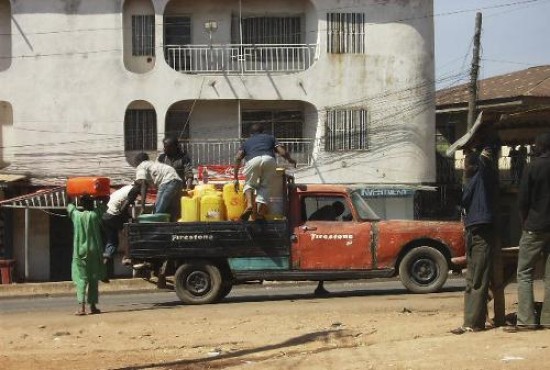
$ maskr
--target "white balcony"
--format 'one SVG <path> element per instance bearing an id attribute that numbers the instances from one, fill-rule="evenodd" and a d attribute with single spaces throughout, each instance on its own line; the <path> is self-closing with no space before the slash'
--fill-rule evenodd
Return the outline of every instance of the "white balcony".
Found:
<path id="1" fill-rule="evenodd" d="M 192 162 L 195 167 L 199 165 L 232 165 L 234 162 L 234 158 L 241 145 L 242 141 L 238 139 L 213 139 L 211 140 L 184 140 L 179 143 L 183 149 L 187 151 L 191 157 Z M 313 148 L 313 139 L 285 139 L 277 141 L 283 145 L 290 154 L 297 162 L 298 166 L 306 166 L 311 164 L 311 156 Z M 277 161 L 282 164 L 286 161 L 278 156 Z"/>
<path id="2" fill-rule="evenodd" d="M 177 71 L 188 73 L 223 73 L 236 74 L 245 73 L 249 74 L 260 73 L 293 73 L 306 70 L 313 64 L 317 57 L 317 44 L 297 44 L 287 45 L 265 44 L 259 45 L 230 44 L 226 45 L 165 45 L 165 55 L 167 63 Z"/>

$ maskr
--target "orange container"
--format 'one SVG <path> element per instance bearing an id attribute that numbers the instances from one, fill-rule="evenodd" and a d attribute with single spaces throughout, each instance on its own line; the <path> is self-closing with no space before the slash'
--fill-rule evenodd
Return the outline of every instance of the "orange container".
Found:
<path id="1" fill-rule="evenodd" d="M 73 197 L 87 195 L 95 197 L 102 197 L 110 195 L 110 179 L 105 177 L 79 177 L 75 178 L 68 178 L 66 186 L 67 194 L 69 197 Z"/>

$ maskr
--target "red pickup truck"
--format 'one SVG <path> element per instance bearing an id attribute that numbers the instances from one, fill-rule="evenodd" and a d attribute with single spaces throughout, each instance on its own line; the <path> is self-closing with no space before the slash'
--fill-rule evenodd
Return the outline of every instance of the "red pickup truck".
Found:
<path id="1" fill-rule="evenodd" d="M 132 259 L 146 262 L 155 269 L 166 259 L 175 270 L 174 283 L 177 296 L 186 304 L 202 304 L 214 302 L 224 298 L 235 284 L 259 280 L 324 281 L 374 278 L 399 276 L 405 287 L 415 293 L 437 292 L 447 280 L 449 270 L 460 270 L 463 266 L 454 265 L 451 259 L 458 260 L 464 255 L 463 225 L 458 222 L 414 221 L 402 220 L 380 220 L 361 195 L 361 189 L 342 185 L 304 185 L 290 182 L 285 183 L 284 198 L 285 217 L 278 220 L 248 222 L 130 223 L 125 225 L 129 254 Z M 338 203 L 343 204 L 338 211 L 330 210 Z"/>

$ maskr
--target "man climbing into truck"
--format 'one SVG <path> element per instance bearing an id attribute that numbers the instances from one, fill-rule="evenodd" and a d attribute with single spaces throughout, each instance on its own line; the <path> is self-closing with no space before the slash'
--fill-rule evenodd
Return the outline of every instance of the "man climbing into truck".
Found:
<path id="1" fill-rule="evenodd" d="M 269 193 L 269 186 L 276 172 L 276 160 L 275 152 L 285 159 L 296 167 L 296 161 L 290 155 L 283 146 L 279 144 L 274 136 L 264 133 L 264 126 L 260 123 L 256 123 L 251 126 L 251 136 L 243 144 L 237 153 L 235 158 L 234 175 L 234 183 L 235 189 L 238 193 L 239 185 L 238 174 L 242 159 L 246 160 L 244 171 L 245 178 L 244 191 L 247 204 L 246 208 L 241 217 L 242 220 L 248 220 L 252 215 L 254 219 L 264 219 L 268 209 Z"/>

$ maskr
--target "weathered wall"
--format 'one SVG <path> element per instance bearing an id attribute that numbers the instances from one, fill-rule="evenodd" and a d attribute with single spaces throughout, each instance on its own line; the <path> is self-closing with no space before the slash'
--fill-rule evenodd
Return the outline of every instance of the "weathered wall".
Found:
<path id="1" fill-rule="evenodd" d="M 433 38 L 432 0 L 361 0 L 317 0 L 284 2 L 293 10 L 305 11 L 309 42 L 319 40 L 319 60 L 305 72 L 285 75 L 267 74 L 236 76 L 189 75 L 175 72 L 164 62 L 159 48 L 152 69 L 148 72 L 142 61 L 135 65 L 125 62 L 125 46 L 123 2 L 107 0 L 70 1 L 52 0 L 13 1 L 11 24 L 6 26 L 5 5 L 0 7 L 0 30 L 11 28 L 11 66 L 0 72 L 0 99 L 11 104 L 13 112 L 13 133 L 9 147 L 14 153 L 14 161 L 10 167 L 11 172 L 30 172 L 34 177 L 45 178 L 92 174 L 103 174 L 119 180 L 131 177 L 133 172 L 124 155 L 123 125 L 124 113 L 131 101 L 146 100 L 156 109 L 159 143 L 162 138 L 166 111 L 174 102 L 194 100 L 288 100 L 308 102 L 317 109 L 317 130 L 308 129 L 308 136 L 323 137 L 326 109 L 337 107 L 365 108 L 371 113 L 370 150 L 362 153 L 332 154 L 323 153 L 321 139 L 314 167 L 297 171 L 298 180 L 315 182 L 416 183 L 434 180 Z M 366 55 L 326 55 L 326 11 L 365 11 L 367 22 Z M 164 8 L 174 6 L 164 0 L 151 1 L 156 12 L 157 46 L 162 44 L 162 17 Z M 209 20 L 215 13 L 205 12 L 213 6 L 213 1 L 197 2 L 181 2 L 205 9 L 197 18 Z M 280 2 L 243 2 L 243 7 L 250 6 L 256 11 L 280 6 Z M 147 6 L 149 0 L 133 0 L 127 7 Z M 195 36 L 206 37 L 200 32 L 201 22 L 197 22 Z M 221 28 L 214 37 L 219 38 L 227 34 Z M 224 110 L 215 120 L 227 120 Z M 234 7 L 237 2 L 223 2 Z"/>

